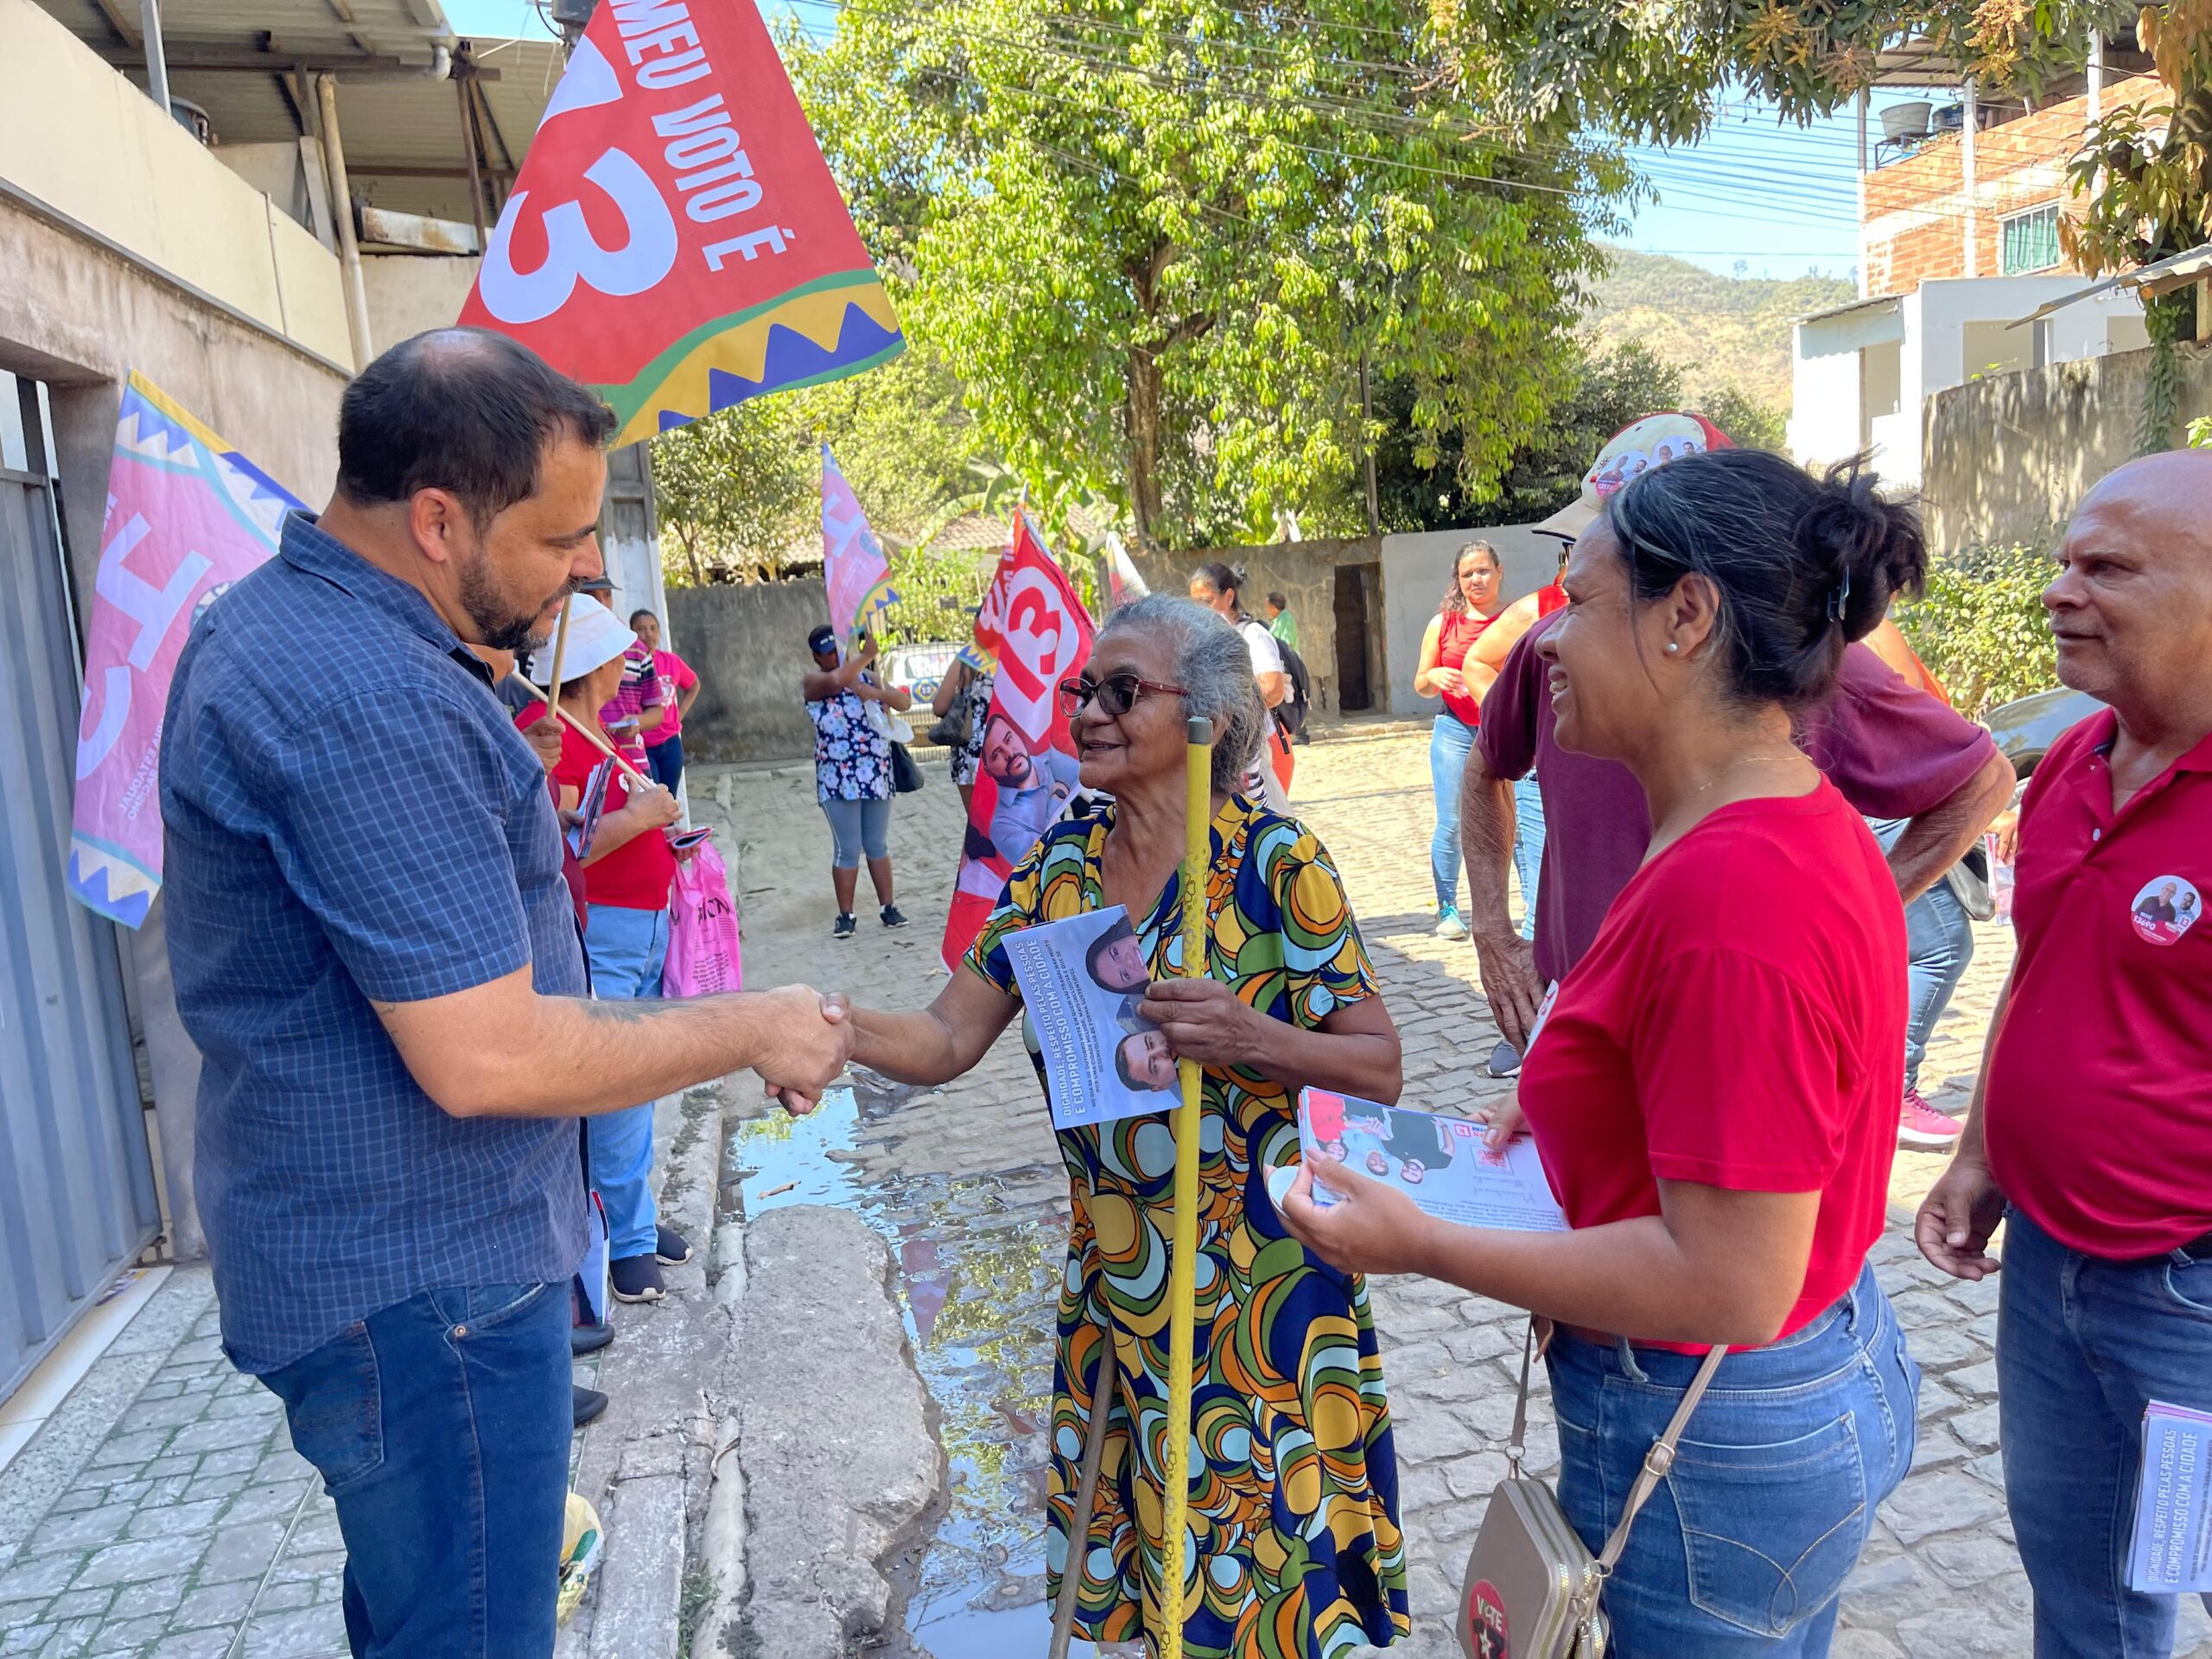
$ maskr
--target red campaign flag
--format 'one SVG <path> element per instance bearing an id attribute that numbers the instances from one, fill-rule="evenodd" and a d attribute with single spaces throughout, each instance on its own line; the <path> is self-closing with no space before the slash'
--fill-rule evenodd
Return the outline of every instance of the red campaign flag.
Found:
<path id="1" fill-rule="evenodd" d="M 976 645 L 996 657 L 997 671 L 986 720 L 982 755 L 973 788 L 962 857 L 941 954 L 947 971 L 955 971 L 1000 897 L 1012 868 L 1055 821 L 1077 788 L 1078 763 L 1068 723 L 1058 714 L 1056 686 L 1088 660 L 1095 627 L 1080 599 L 1023 512 L 976 620 Z"/>
<path id="2" fill-rule="evenodd" d="M 597 6 L 544 112 L 459 321 L 507 332 L 604 396 L 621 421 L 616 442 L 625 444 L 774 390 L 819 383 L 874 366 L 904 347 L 897 320 L 753 0 L 607 0 Z"/>

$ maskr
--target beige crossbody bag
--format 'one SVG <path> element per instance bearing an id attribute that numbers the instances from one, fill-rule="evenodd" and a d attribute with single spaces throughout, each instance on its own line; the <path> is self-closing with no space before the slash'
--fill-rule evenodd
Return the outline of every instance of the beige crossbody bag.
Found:
<path id="1" fill-rule="evenodd" d="M 1496 1487 L 1467 1564 L 1458 1624 L 1463 1650 L 1472 1659 L 1603 1659 L 1609 1643 L 1609 1627 L 1599 1604 L 1604 1582 L 1618 1560 L 1640 1509 L 1671 1466 L 1677 1441 L 1726 1350 L 1715 1346 L 1703 1361 L 1663 1433 L 1654 1442 L 1616 1526 L 1594 1559 L 1569 1522 L 1552 1487 L 1522 1472 L 1530 1371 L 1535 1346 L 1533 1319 L 1524 1346 L 1517 1402 L 1507 1452 L 1509 1476 Z"/>

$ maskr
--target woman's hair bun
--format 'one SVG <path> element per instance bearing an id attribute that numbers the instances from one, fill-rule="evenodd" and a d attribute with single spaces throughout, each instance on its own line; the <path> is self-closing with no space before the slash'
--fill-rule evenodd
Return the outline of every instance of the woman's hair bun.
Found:
<path id="1" fill-rule="evenodd" d="M 1798 518 L 1793 537 L 1801 554 L 1817 569 L 1825 569 L 1834 576 L 1827 612 L 1849 642 L 1862 639 L 1881 621 L 1895 596 L 1917 594 L 1924 586 L 1928 555 L 1919 518 L 1910 505 L 1884 499 L 1862 454 L 1833 465 L 1819 480 L 1814 499 Z"/>

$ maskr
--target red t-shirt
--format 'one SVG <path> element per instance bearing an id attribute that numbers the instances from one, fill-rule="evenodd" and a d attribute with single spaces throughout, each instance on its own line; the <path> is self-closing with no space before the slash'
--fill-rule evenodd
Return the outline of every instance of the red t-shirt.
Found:
<path id="1" fill-rule="evenodd" d="M 1495 776 L 1516 779 L 1535 770 L 1547 818 L 1534 944 L 1537 970 L 1548 981 L 1560 980 L 1589 948 L 1609 907 L 1640 865 L 1651 836 L 1647 803 L 1635 776 L 1617 761 L 1569 753 L 1557 746 L 1546 664 L 1535 647 L 1556 623 L 1541 620 L 1517 641 L 1486 696 L 1478 738 L 1485 763 Z M 1826 702 L 1802 716 L 1797 741 L 1858 812 L 1873 818 L 1910 818 L 1936 808 L 1999 753 L 1987 733 L 1909 683 L 1861 644 L 1845 652 L 1836 688 Z"/>
<path id="2" fill-rule="evenodd" d="M 2212 894 L 2212 738 L 2202 742 L 2114 813 L 2108 757 L 2118 720 L 2107 709 L 2068 731 L 2037 768 L 2023 803 L 2013 910 L 2017 949 L 2007 1010 L 1995 1033 L 1984 1107 L 1986 1149 L 1999 1186 L 2045 1230 L 2075 1250 L 2113 1261 L 2157 1255 L 2212 1231 L 2212 930 L 2202 918 Z"/>
<path id="3" fill-rule="evenodd" d="M 1472 612 L 1444 611 L 1440 613 L 1438 666 L 1463 671 L 1469 650 L 1497 617 L 1484 617 Z M 1440 694 L 1447 711 L 1470 728 L 1479 726 L 1480 715 L 1478 701 L 1465 691 L 1445 690 Z"/>
<path id="4" fill-rule="evenodd" d="M 1904 909 L 1879 849 L 1859 816 L 1827 779 L 1806 797 L 1745 801 L 1721 807 L 1637 873 L 1614 904 L 1588 953 L 1561 983 L 1554 1008 L 1524 1062 L 1519 1096 L 1556 1197 L 1577 1229 L 1659 1213 L 1658 1179 L 1750 1192 L 1820 1192 L 1818 1217 L 1802 1291 L 1779 1334 L 1798 1330 L 1851 1288 L 1884 1225 L 1907 1014 Z"/>
<path id="5" fill-rule="evenodd" d="M 620 848 L 583 868 L 590 904 L 652 911 L 667 909 L 677 861 L 663 831 L 654 829 L 638 835 Z M 582 791 L 594 768 L 606 757 L 573 728 L 564 726 L 562 759 L 552 774 L 555 783 Z M 603 817 L 622 809 L 629 798 L 629 779 L 618 767 L 608 783 Z"/>

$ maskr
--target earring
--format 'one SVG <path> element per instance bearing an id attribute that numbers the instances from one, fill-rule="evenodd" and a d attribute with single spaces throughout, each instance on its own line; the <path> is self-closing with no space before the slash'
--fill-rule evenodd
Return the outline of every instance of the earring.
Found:
<path id="1" fill-rule="evenodd" d="M 1678 642 L 1668 641 L 1664 647 L 1667 653 L 1673 654 L 1678 652 L 1679 648 Z"/>

